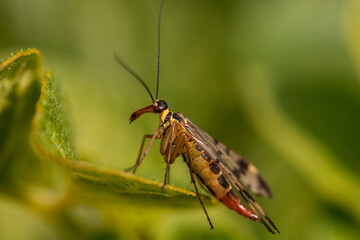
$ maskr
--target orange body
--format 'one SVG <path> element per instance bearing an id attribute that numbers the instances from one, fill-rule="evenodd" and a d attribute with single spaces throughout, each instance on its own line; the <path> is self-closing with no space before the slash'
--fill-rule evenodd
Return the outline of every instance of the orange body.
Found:
<path id="1" fill-rule="evenodd" d="M 235 211 L 241 215 L 257 222 L 260 218 L 250 210 L 245 207 L 241 202 L 240 198 L 234 193 L 230 184 L 216 162 L 212 159 L 190 138 L 187 144 L 184 142 L 179 144 L 181 134 L 185 132 L 180 126 L 180 122 L 186 120 L 181 113 L 175 113 L 176 118 L 173 113 L 169 111 L 166 114 L 165 118 L 160 116 L 160 120 L 164 128 L 164 132 L 162 138 L 160 151 L 167 162 L 167 156 L 170 156 L 170 163 L 173 163 L 178 156 L 183 155 L 191 167 L 191 171 L 195 174 L 202 184 L 204 186 L 219 200 L 230 209 Z M 166 145 L 172 137 L 174 137 L 171 146 Z M 171 124 L 176 126 L 173 131 L 170 131 Z M 190 153 L 187 155 L 187 150 Z"/>

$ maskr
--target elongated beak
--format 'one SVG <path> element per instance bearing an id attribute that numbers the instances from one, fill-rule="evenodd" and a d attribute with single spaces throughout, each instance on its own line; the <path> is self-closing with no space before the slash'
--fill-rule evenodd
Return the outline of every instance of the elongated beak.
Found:
<path id="1" fill-rule="evenodd" d="M 154 110 L 153 105 L 154 104 L 147 106 L 136 111 L 131 115 L 129 119 L 130 121 L 130 123 L 137 119 L 138 118 L 142 115 L 146 113 L 157 113 Z"/>

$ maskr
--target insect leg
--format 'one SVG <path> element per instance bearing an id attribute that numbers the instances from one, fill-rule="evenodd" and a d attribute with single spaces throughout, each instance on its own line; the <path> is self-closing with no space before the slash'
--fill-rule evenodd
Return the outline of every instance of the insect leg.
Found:
<path id="1" fill-rule="evenodd" d="M 155 135 L 144 135 L 141 146 L 139 154 L 136 162 L 135 165 L 129 168 L 125 169 L 125 171 L 129 171 L 132 170 L 134 174 L 137 168 L 141 163 L 143 160 L 147 155 L 155 139 L 156 138 L 160 138 L 159 134 L 160 130 L 159 129 L 161 128 L 157 128 L 154 134 Z M 151 136 L 151 139 L 146 149 L 141 158 L 140 158 L 144 143 L 146 138 L 150 138 Z"/>
<path id="2" fill-rule="evenodd" d="M 181 137 L 181 135 L 178 139 L 178 141 L 173 151 L 172 152 L 171 159 L 170 157 L 170 162 L 171 164 L 174 163 L 175 160 L 180 153 L 180 149 L 186 144 L 186 137 Z M 185 157 L 184 160 L 186 163 Z M 184 155 L 183 156 L 184 158 Z"/>
<path id="3" fill-rule="evenodd" d="M 173 142 L 169 142 L 170 148 L 172 149 L 169 149 L 166 161 L 166 168 L 164 184 L 162 187 L 164 188 L 166 184 L 166 179 L 169 184 L 170 174 L 170 170 L 169 172 L 170 164 L 174 163 L 175 160 L 178 155 L 180 148 L 181 148 L 185 145 L 186 141 L 186 138 L 182 137 L 178 137 L 178 141 L 176 144 L 174 148 L 172 148 L 173 143 L 175 140 L 175 138 Z"/>
<path id="4" fill-rule="evenodd" d="M 174 130 L 175 125 L 170 125 L 170 126 L 165 132 L 163 135 L 163 137 L 160 147 L 160 152 L 164 155 L 165 155 L 167 150 L 169 146 L 169 142 L 171 141 L 171 137 L 175 134 L 174 133 L 175 128 Z"/>
<path id="5" fill-rule="evenodd" d="M 212 194 L 204 184 L 204 182 L 203 184 L 199 178 L 195 178 L 197 179 L 197 181 L 202 189 L 210 195 L 212 195 Z M 183 160 L 186 164 L 187 162 L 186 158 L 184 154 L 182 154 Z"/>
<path id="6" fill-rule="evenodd" d="M 243 198 L 253 210 L 254 212 L 255 210 L 253 206 L 261 213 L 274 229 L 279 233 L 281 233 L 280 232 L 276 226 L 269 217 L 260 206 L 252 197 L 246 190 L 242 190 L 244 191 L 239 191 L 240 194 Z M 260 221 L 268 230 L 268 231 L 274 234 L 274 233 L 265 221 L 261 218 L 260 217 Z M 251 202 L 251 204 L 248 203 Z M 245 196 L 246 194 L 246 198 Z"/>
<path id="7" fill-rule="evenodd" d="M 163 190 L 167 184 L 167 183 L 169 179 L 170 163 L 167 158 L 166 165 L 165 174 L 164 181 L 162 187 Z M 168 159 L 170 155 L 171 154 L 168 154 Z"/>
<path id="8" fill-rule="evenodd" d="M 214 228 L 208 214 L 204 205 L 202 201 L 201 197 L 197 188 L 195 178 L 192 170 L 191 161 L 191 157 L 189 148 L 189 144 L 187 140 L 187 138 L 185 134 L 184 134 L 181 136 L 185 139 L 186 143 L 186 147 L 187 161 L 188 166 L 190 171 L 191 181 L 194 185 L 195 190 L 198 198 L 201 204 L 208 221 L 211 227 L 210 229 L 212 229 Z"/>
<path id="9" fill-rule="evenodd" d="M 176 126 L 171 124 L 166 141 L 167 140 L 163 145 L 166 145 L 164 146 L 160 146 L 162 147 L 166 150 L 168 151 L 166 155 L 166 160 L 165 158 L 166 166 L 164 181 L 162 188 L 165 188 L 167 181 L 169 177 L 170 166 L 171 162 L 170 161 L 172 150 L 172 145 L 176 137 L 175 134 Z"/>
<path id="10" fill-rule="evenodd" d="M 153 136 L 154 135 L 147 134 L 145 136 L 144 134 L 142 141 L 139 152 L 136 163 L 135 164 L 135 165 L 129 168 L 124 169 L 124 171 L 128 171 L 133 170 L 138 163 L 140 159 L 142 151 L 143 151 L 144 144 L 146 139 L 148 138 L 152 138 Z"/>

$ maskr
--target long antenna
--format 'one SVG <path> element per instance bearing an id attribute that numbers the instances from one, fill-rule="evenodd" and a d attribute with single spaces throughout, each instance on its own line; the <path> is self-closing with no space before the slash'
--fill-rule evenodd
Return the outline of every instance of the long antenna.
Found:
<path id="1" fill-rule="evenodd" d="M 156 95 L 156 99 L 158 99 L 159 80 L 160 68 L 160 26 L 162 14 L 162 11 L 165 0 L 162 0 L 161 3 L 159 12 L 158 25 L 158 59 L 157 76 L 157 80 Z"/>
<path id="2" fill-rule="evenodd" d="M 122 58 L 115 53 L 115 57 L 118 63 L 124 68 L 133 76 L 143 85 L 149 94 L 151 98 L 153 103 L 155 102 L 150 90 L 146 84 L 139 75 L 124 62 Z"/>

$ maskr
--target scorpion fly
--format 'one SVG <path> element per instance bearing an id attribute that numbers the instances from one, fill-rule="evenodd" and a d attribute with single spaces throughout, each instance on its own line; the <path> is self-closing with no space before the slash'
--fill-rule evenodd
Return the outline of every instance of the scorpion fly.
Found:
<path id="1" fill-rule="evenodd" d="M 244 187 L 245 186 L 254 194 L 265 197 L 272 197 L 270 189 L 261 176 L 255 166 L 248 162 L 240 155 L 222 143 L 194 124 L 186 117 L 181 113 L 170 111 L 166 100 L 158 100 L 159 77 L 160 63 L 160 25 L 164 0 L 161 3 L 158 18 L 158 36 L 157 76 L 156 95 L 155 99 L 145 82 L 117 55 L 115 55 L 117 61 L 145 87 L 152 100 L 152 104 L 135 111 L 130 117 L 130 123 L 134 121 L 144 114 L 149 113 L 159 114 L 160 122 L 159 126 L 155 131 L 153 135 L 144 135 L 137 160 L 134 166 L 125 170 L 135 172 L 144 159 L 147 155 L 155 139 L 161 139 L 160 152 L 164 157 L 166 165 L 165 176 L 163 184 L 163 189 L 168 182 L 170 166 L 174 162 L 177 157 L 182 156 L 190 171 L 191 182 L 194 186 L 195 191 L 212 230 L 213 226 L 203 203 L 197 187 L 196 179 L 200 185 L 206 189 L 217 199 L 230 209 L 235 211 L 239 214 L 254 221 L 261 222 L 270 233 L 280 232 L 275 225 L 261 207 Z M 151 138 L 143 154 L 145 140 Z M 242 198 L 248 207 L 241 202 Z"/>

